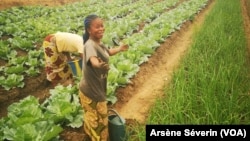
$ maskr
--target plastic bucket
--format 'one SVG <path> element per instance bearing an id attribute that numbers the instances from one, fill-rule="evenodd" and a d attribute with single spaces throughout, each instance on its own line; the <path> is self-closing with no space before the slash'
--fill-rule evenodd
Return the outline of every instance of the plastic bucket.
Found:
<path id="1" fill-rule="evenodd" d="M 108 116 L 108 121 L 109 137 L 110 141 L 127 141 L 126 131 L 125 126 L 125 119 L 120 116 L 115 110 L 111 109 L 108 110 L 112 112 L 115 113 Z"/>
<path id="2" fill-rule="evenodd" d="M 74 76 L 81 76 L 82 74 L 82 59 L 78 59 L 78 60 L 69 61 L 68 64 L 71 69 Z"/>

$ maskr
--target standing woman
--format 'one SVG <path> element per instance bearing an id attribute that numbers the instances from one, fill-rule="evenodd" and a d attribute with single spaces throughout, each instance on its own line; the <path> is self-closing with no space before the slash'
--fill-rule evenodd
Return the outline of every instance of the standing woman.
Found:
<path id="1" fill-rule="evenodd" d="M 84 110 L 84 130 L 91 139 L 91 141 L 108 141 L 108 113 L 106 97 L 107 89 L 107 80 L 109 68 L 109 56 L 115 55 L 117 53 L 122 51 L 126 51 L 128 49 L 128 45 L 122 45 L 116 48 L 108 49 L 101 41 L 105 30 L 103 20 L 98 16 L 93 14 L 86 17 L 84 21 L 85 30 L 85 34 L 83 36 L 84 42 L 83 73 L 83 77 L 80 82 L 80 88 L 79 94 L 81 101 L 82 106 Z"/>
<path id="2" fill-rule="evenodd" d="M 67 85 L 74 82 L 72 81 L 73 76 L 72 72 L 68 65 L 68 61 L 70 61 L 71 60 L 70 53 L 78 53 L 80 57 L 82 57 L 83 51 L 83 40 L 81 36 L 76 34 L 64 32 L 56 32 L 58 33 L 51 34 L 45 37 L 43 44 L 44 53 L 45 57 L 45 69 L 47 80 L 48 81 L 54 86 L 55 86 L 59 83 L 61 83 Z"/>

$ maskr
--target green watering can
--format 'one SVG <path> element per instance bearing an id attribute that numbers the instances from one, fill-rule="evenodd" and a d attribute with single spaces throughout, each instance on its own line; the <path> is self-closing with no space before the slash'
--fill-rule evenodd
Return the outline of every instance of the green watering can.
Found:
<path id="1" fill-rule="evenodd" d="M 108 123 L 109 135 L 110 141 L 127 141 L 126 131 L 125 126 L 125 119 L 120 116 L 117 111 L 113 109 L 109 109 L 108 111 L 113 113 L 108 116 Z"/>

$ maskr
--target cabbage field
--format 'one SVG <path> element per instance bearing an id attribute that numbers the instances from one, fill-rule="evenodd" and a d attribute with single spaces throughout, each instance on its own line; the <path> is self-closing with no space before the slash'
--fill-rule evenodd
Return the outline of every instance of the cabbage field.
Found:
<path id="1" fill-rule="evenodd" d="M 78 87 L 79 77 L 75 77 L 76 83 L 72 86 L 64 87 L 60 85 L 54 88 L 49 88 L 48 93 L 41 93 L 42 100 L 32 95 L 37 90 L 48 89 L 45 84 L 43 49 L 41 47 L 43 39 L 46 35 L 60 31 L 75 33 L 81 35 L 83 34 L 83 21 L 85 16 L 94 12 L 105 20 L 105 32 L 103 42 L 109 47 L 115 46 L 112 40 L 113 38 L 130 46 L 128 51 L 117 55 L 110 58 L 110 69 L 108 79 L 108 90 L 107 99 L 112 105 L 119 101 L 116 95 L 116 90 L 121 87 L 126 87 L 140 70 L 140 66 L 148 61 L 160 45 L 176 31 L 180 29 L 185 22 L 190 21 L 206 7 L 210 0 L 119 0 L 107 2 L 103 2 L 103 0 L 86 0 L 83 2 L 78 2 L 56 7 L 33 6 L 15 7 L 0 11 L 0 103 L 10 102 L 7 108 L 7 113 L 0 120 L 0 140 L 8 140 L 12 141 L 23 140 L 27 140 L 52 141 L 61 140 L 60 134 L 66 128 L 79 129 L 83 123 L 82 115 L 84 114 L 79 103 L 78 94 Z"/>
<path id="2" fill-rule="evenodd" d="M 131 49 L 127 52 L 111 59 L 111 70 L 109 76 L 109 90 L 108 95 L 110 101 L 115 102 L 114 92 L 117 87 L 125 85 L 129 83 L 129 79 L 134 76 L 139 69 L 139 65 L 146 61 L 154 51 L 171 33 L 180 28 L 181 24 L 190 19 L 202 9 L 206 6 L 207 0 L 192 0 L 181 2 L 178 0 L 171 0 L 158 2 L 153 0 L 149 1 L 140 0 L 135 2 L 125 1 L 118 1 L 104 4 L 97 1 L 86 1 L 81 3 L 77 3 L 56 8 L 36 7 L 24 7 L 8 9 L 1 12 L 1 30 L 0 34 L 1 38 L 0 43 L 1 47 L 0 52 L 1 63 L 0 74 L 1 72 L 0 83 L 1 87 L 8 91 L 14 88 L 25 88 L 25 78 L 30 77 L 35 77 L 41 74 L 41 69 L 44 65 L 43 61 L 43 52 L 41 46 L 43 38 L 48 34 L 58 31 L 63 31 L 75 33 L 82 35 L 83 29 L 83 20 L 85 16 L 91 13 L 95 13 L 105 20 L 105 35 L 102 41 L 109 46 L 113 46 L 112 39 L 114 38 L 130 45 Z M 141 23 L 145 24 L 143 30 L 139 29 Z M 85 10 L 75 10 L 83 8 Z"/>

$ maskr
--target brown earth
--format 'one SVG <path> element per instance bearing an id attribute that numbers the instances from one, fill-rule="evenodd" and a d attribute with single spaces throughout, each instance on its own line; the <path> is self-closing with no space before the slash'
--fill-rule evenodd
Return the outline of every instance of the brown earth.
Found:
<path id="1" fill-rule="evenodd" d="M 179 31 L 177 31 L 160 46 L 156 51 L 150 58 L 148 62 L 141 65 L 140 70 L 135 77 L 131 81 L 133 83 L 124 88 L 119 88 L 117 91 L 118 102 L 110 107 L 114 108 L 126 119 L 127 123 L 126 125 L 131 126 L 136 123 L 144 124 L 148 114 L 149 109 L 152 105 L 157 97 L 161 97 L 164 93 L 163 89 L 171 80 L 171 76 L 174 70 L 178 69 L 178 65 L 182 58 L 188 50 L 192 41 L 192 36 L 199 28 L 202 24 L 206 15 L 212 8 L 216 0 L 211 0 L 208 6 L 196 17 L 195 17 L 193 21 L 186 22 Z M 0 117 L 6 116 L 7 112 L 7 107 L 12 103 L 28 95 L 34 95 L 42 100 L 49 96 L 48 92 L 50 88 L 45 86 L 45 76 L 43 72 L 39 77 L 35 78 L 28 78 L 25 80 L 26 86 L 24 89 L 19 89 L 11 90 L 11 92 L 7 92 L 0 89 L 0 101 L 1 99 L 1 95 L 6 94 L 8 95 L 8 98 L 4 97 L 6 99 L 0 103 Z M 84 134 L 81 128 L 77 129 L 67 128 L 65 126 L 65 130 L 61 134 L 61 138 L 66 141 L 84 141 Z M 243 17 L 244 17 L 244 24 L 248 42 L 249 52 L 250 50 L 250 20 L 247 14 L 247 0 L 241 0 Z M 72 2 L 75 0 L 64 0 L 65 1 Z M 14 3 L 14 0 L 5 0 L 12 2 Z M 30 1 L 34 1 L 36 0 L 31 0 L 27 2 L 27 5 Z M 50 3 L 46 5 L 53 5 L 53 3 Z M 0 4 L 0 8 L 2 8 L 2 4 Z"/>
<path id="2" fill-rule="evenodd" d="M 244 23 L 245 31 L 247 42 L 249 54 L 250 56 L 250 0 L 241 0 L 241 4 L 243 17 Z M 249 60 L 250 62 L 250 58 L 249 56 Z"/>
<path id="3" fill-rule="evenodd" d="M 55 6 L 64 5 L 70 3 L 81 1 L 85 1 L 83 0 L 1 0 L 0 5 L 0 10 L 2 10 L 15 6 L 31 6 L 35 5 L 50 6 Z"/>

